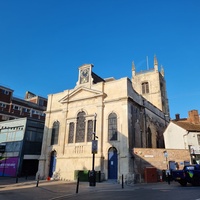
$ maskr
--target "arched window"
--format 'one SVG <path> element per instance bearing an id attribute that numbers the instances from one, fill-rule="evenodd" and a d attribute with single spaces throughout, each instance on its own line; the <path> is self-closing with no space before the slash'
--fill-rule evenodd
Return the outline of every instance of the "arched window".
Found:
<path id="1" fill-rule="evenodd" d="M 142 85 L 142 94 L 146 94 L 149 93 L 149 83 L 147 82 L 143 82 Z"/>
<path id="2" fill-rule="evenodd" d="M 113 141 L 117 140 L 117 115 L 115 113 L 111 113 L 108 118 L 108 137 L 109 141 Z"/>
<path id="3" fill-rule="evenodd" d="M 68 139 L 68 143 L 73 143 L 74 137 L 74 122 L 70 122 L 69 127 L 69 132 Z"/>
<path id="4" fill-rule="evenodd" d="M 51 144 L 52 145 L 58 144 L 59 129 L 60 123 L 57 121 L 53 123 L 52 131 Z"/>
<path id="5" fill-rule="evenodd" d="M 92 141 L 93 131 L 93 120 L 88 120 L 88 124 L 87 133 L 87 142 L 91 142 Z"/>
<path id="6" fill-rule="evenodd" d="M 76 143 L 79 142 L 84 142 L 85 138 L 85 112 L 83 111 L 81 112 L 79 112 L 77 116 L 77 121 L 76 136 Z"/>
<path id="7" fill-rule="evenodd" d="M 147 135 L 147 148 L 152 148 L 152 135 L 151 130 L 148 126 Z"/>
<path id="8" fill-rule="evenodd" d="M 159 148 L 160 147 L 160 143 L 159 145 L 160 141 L 160 137 L 158 132 L 156 132 L 156 148 Z"/>

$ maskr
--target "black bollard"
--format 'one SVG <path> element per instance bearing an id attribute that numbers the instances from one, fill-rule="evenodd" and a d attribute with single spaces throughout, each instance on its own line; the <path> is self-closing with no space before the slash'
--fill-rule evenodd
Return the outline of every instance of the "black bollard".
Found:
<path id="1" fill-rule="evenodd" d="M 26 170 L 25 173 L 25 178 L 27 181 L 28 177 L 28 170 Z"/>
<path id="2" fill-rule="evenodd" d="M 123 175 L 122 173 L 122 190 L 124 188 L 124 184 Z"/>
<path id="3" fill-rule="evenodd" d="M 16 177 L 16 183 L 18 183 L 18 174 Z"/>
<path id="4" fill-rule="evenodd" d="M 37 180 L 36 187 L 38 187 L 39 183 L 40 175 L 38 175 Z"/>
<path id="5" fill-rule="evenodd" d="M 79 187 L 79 178 L 78 176 L 77 180 L 76 193 L 78 193 Z"/>
<path id="6" fill-rule="evenodd" d="M 168 171 L 167 176 L 168 183 L 170 186 L 170 177 L 171 179 L 170 174 Z"/>

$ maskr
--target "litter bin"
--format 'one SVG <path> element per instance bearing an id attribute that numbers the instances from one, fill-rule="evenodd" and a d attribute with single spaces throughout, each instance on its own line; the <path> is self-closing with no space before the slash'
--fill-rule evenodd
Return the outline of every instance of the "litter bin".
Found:
<path id="1" fill-rule="evenodd" d="M 91 170 L 93 171 L 89 171 L 88 177 L 89 179 L 89 186 L 96 186 L 96 174 L 95 170 Z"/>

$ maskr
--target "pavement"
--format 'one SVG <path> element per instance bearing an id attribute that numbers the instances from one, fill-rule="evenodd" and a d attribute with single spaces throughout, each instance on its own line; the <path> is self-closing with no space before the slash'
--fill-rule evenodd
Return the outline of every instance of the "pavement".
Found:
<path id="1" fill-rule="evenodd" d="M 132 191 L 136 189 L 147 188 L 155 188 L 153 189 L 159 188 L 166 189 L 174 186 L 175 183 L 167 184 L 167 182 L 147 183 L 141 183 L 129 185 L 126 184 L 122 185 L 115 181 L 109 181 L 97 182 L 95 186 L 90 186 L 88 182 L 81 182 L 73 181 L 51 180 L 41 180 L 37 181 L 34 177 L 27 177 L 27 180 L 24 176 L 17 179 L 9 177 L 0 177 L 0 197 L 2 192 L 11 191 L 15 191 L 21 193 L 25 196 L 27 192 L 29 195 L 31 193 L 40 195 L 40 199 L 49 199 L 54 200 L 64 198 L 68 198 L 78 194 L 91 193 L 110 191 Z M 27 199 L 38 199 L 33 197 Z"/>
<path id="2" fill-rule="evenodd" d="M 13 177 L 0 177 L 0 188 L 13 187 L 23 185 L 37 184 L 37 181 L 34 176 L 29 176 L 31 177 L 21 177 L 17 178 Z M 46 182 L 46 180 L 41 180 L 41 182 Z"/>
<path id="3" fill-rule="evenodd" d="M 122 188 L 122 185 L 113 180 L 110 181 L 96 182 L 96 186 L 90 186 L 89 182 L 83 182 L 71 181 L 53 180 L 39 180 L 39 181 L 34 177 L 26 177 L 28 178 L 22 177 L 18 178 L 8 177 L 0 177 L 0 189 L 11 188 L 11 187 L 13 188 L 17 187 L 18 188 L 28 186 L 33 186 L 38 187 L 46 185 L 46 186 L 51 185 L 57 185 L 61 184 L 74 185 L 76 189 L 76 192 L 78 192 L 77 189 L 78 191 L 80 187 L 85 190 L 102 189 L 121 188 Z"/>
<path id="4" fill-rule="evenodd" d="M 27 185 L 34 185 L 37 187 L 41 185 L 56 184 L 64 184 L 62 183 L 69 184 L 74 184 L 79 187 L 80 185 L 84 185 L 85 188 L 98 188 L 102 189 L 113 188 L 120 188 L 120 189 L 136 187 L 152 187 L 166 185 L 171 186 L 166 182 L 147 183 L 142 183 L 132 184 L 128 185 L 124 183 L 123 185 L 119 183 L 115 180 L 111 180 L 99 182 L 96 182 L 96 186 L 89 186 L 91 185 L 87 182 L 79 182 L 79 186 L 77 182 L 78 181 L 71 181 L 53 180 L 39 180 L 39 181 L 34 177 L 36 176 L 31 176 L 29 177 L 21 177 L 17 178 L 13 177 L 0 177 L 0 188 L 13 187 Z M 172 181 L 171 184 L 173 183 Z"/>

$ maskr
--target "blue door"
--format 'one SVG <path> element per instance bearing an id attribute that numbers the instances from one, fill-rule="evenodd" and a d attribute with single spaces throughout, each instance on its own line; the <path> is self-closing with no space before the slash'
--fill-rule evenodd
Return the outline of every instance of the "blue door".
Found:
<path id="1" fill-rule="evenodd" d="M 56 153 L 54 150 L 51 154 L 50 164 L 49 173 L 49 177 L 52 177 L 54 170 L 55 172 L 56 164 Z"/>
<path id="2" fill-rule="evenodd" d="M 109 149 L 108 154 L 108 179 L 117 179 L 118 171 L 118 161 L 117 152 L 116 148 L 113 147 Z"/>

